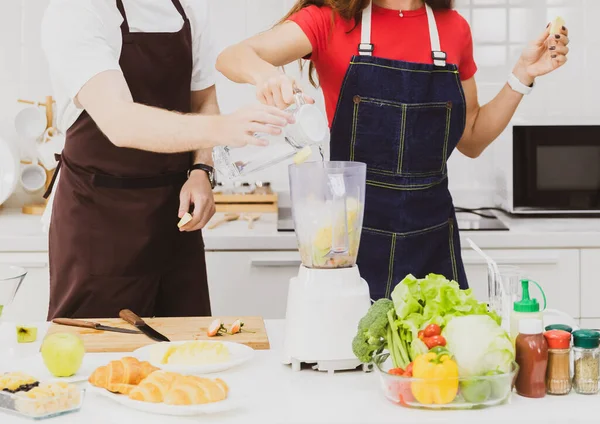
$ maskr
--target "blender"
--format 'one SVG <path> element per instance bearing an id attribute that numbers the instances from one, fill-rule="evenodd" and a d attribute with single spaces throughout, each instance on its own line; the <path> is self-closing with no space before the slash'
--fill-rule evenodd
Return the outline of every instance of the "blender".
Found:
<path id="1" fill-rule="evenodd" d="M 361 364 L 352 351 L 352 341 L 356 333 L 359 320 L 366 314 L 371 304 L 368 284 L 361 277 L 356 264 L 363 220 L 366 179 L 366 165 L 358 162 L 309 162 L 289 167 L 290 186 L 294 226 L 302 262 L 298 275 L 290 280 L 287 304 L 283 363 L 292 365 L 292 369 L 296 371 L 301 369 L 302 364 L 309 364 L 319 371 L 333 372 L 358 368 Z"/>

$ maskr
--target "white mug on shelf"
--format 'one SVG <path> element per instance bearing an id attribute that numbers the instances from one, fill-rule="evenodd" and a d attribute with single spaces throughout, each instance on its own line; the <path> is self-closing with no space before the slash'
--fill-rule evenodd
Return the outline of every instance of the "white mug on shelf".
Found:
<path id="1" fill-rule="evenodd" d="M 43 167 L 38 164 L 27 164 L 22 167 L 20 177 L 20 182 L 24 190 L 28 193 L 35 193 L 41 191 L 45 186 L 47 179 L 47 175 L 46 171 Z"/>
<path id="2" fill-rule="evenodd" d="M 38 157 L 42 165 L 48 170 L 52 170 L 56 168 L 57 162 L 55 158 L 55 154 L 60 154 L 64 146 L 65 140 L 65 136 L 59 133 L 55 128 L 52 127 L 47 129 L 42 138 L 42 142 L 37 145 Z"/>
<path id="3" fill-rule="evenodd" d="M 47 120 L 45 112 L 41 109 L 37 103 L 33 105 L 25 107 L 19 111 L 15 117 L 15 130 L 19 136 L 26 140 L 36 140 L 45 132 L 47 125 Z"/>

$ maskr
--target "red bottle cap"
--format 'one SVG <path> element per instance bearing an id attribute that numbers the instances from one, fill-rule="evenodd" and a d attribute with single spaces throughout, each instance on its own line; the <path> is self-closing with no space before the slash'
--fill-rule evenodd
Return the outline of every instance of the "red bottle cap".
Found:
<path id="1" fill-rule="evenodd" d="M 544 337 L 546 338 L 548 345 L 549 349 L 566 349 L 570 348 L 571 336 L 569 332 L 561 330 L 551 330 L 544 333 Z"/>

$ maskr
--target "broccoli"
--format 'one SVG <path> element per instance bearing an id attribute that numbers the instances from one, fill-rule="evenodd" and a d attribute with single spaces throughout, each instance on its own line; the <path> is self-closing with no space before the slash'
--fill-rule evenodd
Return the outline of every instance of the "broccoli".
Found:
<path id="1" fill-rule="evenodd" d="M 357 334 L 352 343 L 353 352 L 358 359 L 364 363 L 371 363 L 373 354 L 381 352 L 386 345 L 386 339 L 388 335 L 389 320 L 388 319 L 388 311 L 393 311 L 394 307 L 393 302 L 389 299 L 380 299 L 373 303 L 364 317 L 359 321 Z"/>

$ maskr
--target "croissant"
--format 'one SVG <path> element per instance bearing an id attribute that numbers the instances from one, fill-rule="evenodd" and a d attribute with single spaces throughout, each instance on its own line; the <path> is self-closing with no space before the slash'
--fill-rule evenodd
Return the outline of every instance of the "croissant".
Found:
<path id="1" fill-rule="evenodd" d="M 145 379 L 129 393 L 130 399 L 135 400 L 154 403 L 159 403 L 163 402 L 164 397 L 173 385 L 176 380 L 182 377 L 178 374 L 162 371 L 156 371 Z"/>
<path id="2" fill-rule="evenodd" d="M 156 371 L 149 376 L 133 389 L 129 395 L 130 399 L 146 402 L 157 403 L 163 403 L 173 405 L 195 405 L 221 401 L 226 398 L 229 390 L 227 385 L 220 379 L 213 380 L 190 376 L 183 376 L 179 374 L 160 371 Z"/>
<path id="3" fill-rule="evenodd" d="M 227 397 L 228 391 L 227 385 L 220 379 L 211 380 L 197 377 L 184 377 L 175 381 L 175 382 L 164 398 L 164 403 L 171 405 L 193 405 L 204 404 L 222 401 Z"/>
<path id="4" fill-rule="evenodd" d="M 141 362 L 137 359 L 132 357 L 125 357 L 117 361 L 111 361 L 108 365 L 99 367 L 93 372 L 88 381 L 94 386 L 106 389 L 115 393 L 129 394 L 133 389 L 136 386 L 149 375 L 159 369 L 154 367 L 147 362 Z"/>

